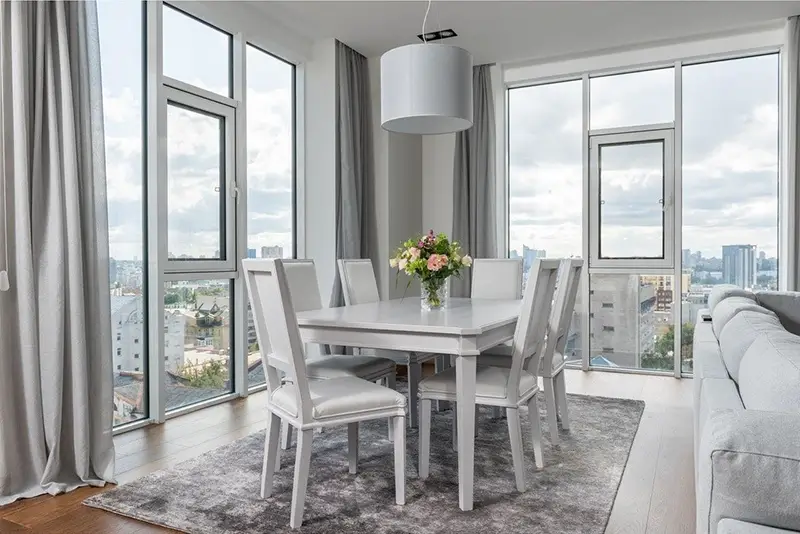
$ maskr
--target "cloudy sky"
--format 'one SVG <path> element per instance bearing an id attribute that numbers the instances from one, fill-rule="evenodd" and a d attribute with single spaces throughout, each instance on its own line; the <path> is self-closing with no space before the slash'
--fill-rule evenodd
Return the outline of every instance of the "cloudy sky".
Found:
<path id="1" fill-rule="evenodd" d="M 142 258 L 142 82 L 140 66 L 142 31 L 139 2 L 101 1 L 98 5 L 103 75 L 111 256 L 120 259 Z M 247 47 L 248 247 L 259 250 L 262 246 L 283 245 L 285 254 L 291 254 L 292 104 L 292 67 L 252 47 Z M 168 244 L 171 253 L 212 257 L 220 247 L 220 119 L 170 105 L 168 116 Z M 164 11 L 164 75 L 222 94 L 229 95 L 227 36 L 168 8 Z"/>
<path id="2" fill-rule="evenodd" d="M 691 66 L 683 68 L 683 247 L 701 251 L 705 257 L 720 256 L 722 244 L 755 244 L 769 256 L 777 256 L 778 88 L 779 56 L 772 55 Z M 521 252 L 522 245 L 545 250 L 550 257 L 581 255 L 581 109 L 581 81 L 510 90 L 509 131 L 511 248 Z M 601 186 L 603 203 L 601 237 L 604 256 L 659 256 L 661 247 L 661 148 L 657 144 L 608 148 L 602 151 Z M 591 128 L 605 128 L 674 121 L 674 69 L 663 70 L 595 79 L 591 85 Z"/>

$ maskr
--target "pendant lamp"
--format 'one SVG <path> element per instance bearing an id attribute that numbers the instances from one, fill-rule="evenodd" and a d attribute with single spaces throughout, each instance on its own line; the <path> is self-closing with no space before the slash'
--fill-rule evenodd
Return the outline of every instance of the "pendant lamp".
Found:
<path id="1" fill-rule="evenodd" d="M 427 42 L 398 47 L 383 54 L 381 58 L 381 124 L 384 129 L 393 132 L 412 134 L 439 134 L 457 132 L 470 128 L 473 124 L 472 57 L 468 51 L 455 46 Z"/>

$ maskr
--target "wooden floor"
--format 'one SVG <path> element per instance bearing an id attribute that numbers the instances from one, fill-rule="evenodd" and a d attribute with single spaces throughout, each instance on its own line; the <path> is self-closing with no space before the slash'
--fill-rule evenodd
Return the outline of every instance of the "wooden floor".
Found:
<path id="1" fill-rule="evenodd" d="M 571 393 L 638 399 L 646 401 L 646 407 L 608 524 L 607 533 L 694 533 L 695 500 L 693 478 L 691 379 L 677 380 L 673 378 L 596 372 L 567 371 L 567 389 Z M 249 397 L 185 415 L 167 422 L 120 435 L 115 438 L 118 482 L 122 484 L 211 450 L 265 427 L 264 392 Z M 71 493 L 55 497 L 46 496 L 20 501 L 0 509 L 0 533 L 15 532 L 132 534 L 171 531 L 81 505 L 82 500 L 105 489 L 83 488 Z"/>

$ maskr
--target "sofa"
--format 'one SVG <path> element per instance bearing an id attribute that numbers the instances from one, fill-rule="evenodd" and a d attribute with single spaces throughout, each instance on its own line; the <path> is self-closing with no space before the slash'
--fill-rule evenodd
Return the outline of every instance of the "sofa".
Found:
<path id="1" fill-rule="evenodd" d="M 708 308 L 699 313 L 693 340 L 694 375 L 694 444 L 698 534 L 773 534 L 800 531 L 800 293 L 767 291 L 753 293 L 734 286 L 721 285 L 715 287 L 709 297 Z"/>

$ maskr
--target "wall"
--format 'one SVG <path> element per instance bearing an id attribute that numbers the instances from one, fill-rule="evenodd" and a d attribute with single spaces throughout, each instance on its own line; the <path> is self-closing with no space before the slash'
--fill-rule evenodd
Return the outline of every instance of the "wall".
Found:
<path id="1" fill-rule="evenodd" d="M 455 134 L 438 135 L 424 136 L 422 141 L 423 161 L 422 177 L 423 211 L 423 227 L 426 231 L 432 229 L 437 233 L 442 232 L 452 236 L 453 204 L 453 174 L 455 139 Z"/>

